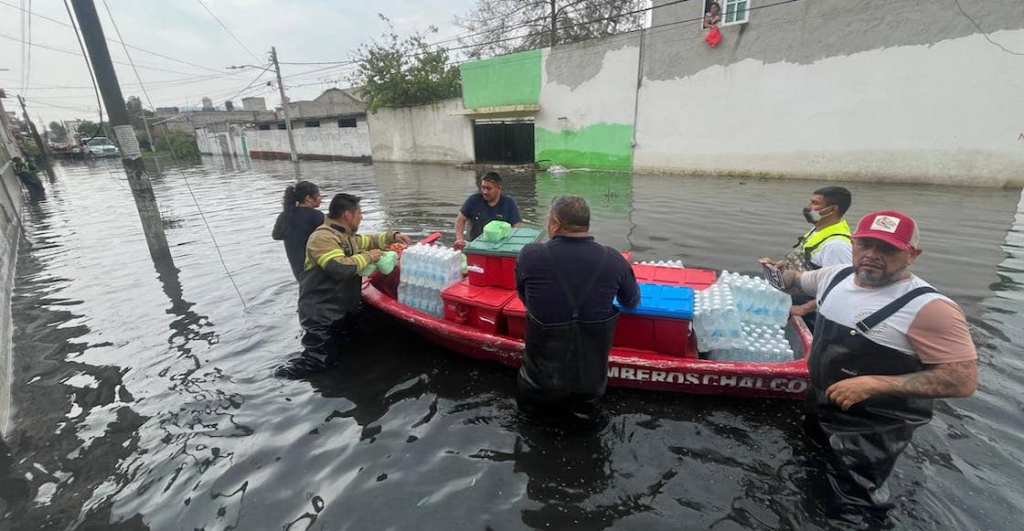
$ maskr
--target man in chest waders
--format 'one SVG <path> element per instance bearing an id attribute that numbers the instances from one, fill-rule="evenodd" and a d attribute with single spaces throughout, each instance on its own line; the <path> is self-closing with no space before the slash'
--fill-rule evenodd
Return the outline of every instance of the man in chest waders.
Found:
<path id="1" fill-rule="evenodd" d="M 615 298 L 625 307 L 633 308 L 640 304 L 640 291 L 630 264 L 615 250 L 597 243 L 589 233 L 590 210 L 582 197 L 559 197 L 553 201 L 548 222 L 549 241 L 543 244 L 532 244 L 522 248 L 517 265 L 517 290 L 528 311 L 525 352 L 522 366 L 518 374 L 518 404 L 523 412 L 559 415 L 567 414 L 585 420 L 597 413 L 596 404 L 606 390 L 608 357 L 612 344 L 618 313 L 612 303 Z"/>
<path id="2" fill-rule="evenodd" d="M 901 212 L 883 211 L 865 215 L 853 236 L 853 265 L 832 267 L 802 273 L 787 271 L 783 276 L 785 284 L 816 297 L 819 312 L 809 361 L 811 381 L 809 428 L 830 453 L 831 465 L 827 475 L 841 505 L 884 511 L 891 506 L 885 482 L 901 452 L 908 446 L 915 430 L 931 420 L 934 398 L 970 396 L 977 386 L 976 351 L 961 308 L 907 269 L 921 253 L 916 221 Z"/>

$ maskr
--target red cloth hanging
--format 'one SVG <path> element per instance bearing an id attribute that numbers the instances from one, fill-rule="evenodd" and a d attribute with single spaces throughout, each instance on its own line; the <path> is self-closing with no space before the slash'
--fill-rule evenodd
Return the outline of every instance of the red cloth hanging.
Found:
<path id="1" fill-rule="evenodd" d="M 714 25 L 708 32 L 705 38 L 705 41 L 709 47 L 714 48 L 718 46 L 722 41 L 723 37 L 718 27 Z"/>

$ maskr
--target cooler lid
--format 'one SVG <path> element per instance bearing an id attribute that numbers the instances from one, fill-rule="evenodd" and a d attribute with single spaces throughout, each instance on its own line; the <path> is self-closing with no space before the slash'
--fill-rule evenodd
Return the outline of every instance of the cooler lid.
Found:
<path id="1" fill-rule="evenodd" d="M 537 242 L 540 238 L 541 233 L 539 229 L 523 227 L 513 229 L 510 237 L 499 242 L 492 242 L 482 241 L 479 237 L 468 244 L 464 250 L 464 254 L 475 254 L 495 256 L 512 257 L 518 256 L 521 249 L 526 245 Z"/>
<path id="2" fill-rule="evenodd" d="M 623 313 L 634 315 L 687 320 L 692 320 L 694 301 L 694 290 L 688 287 L 646 283 L 640 283 L 641 305 L 634 309 L 623 308 L 616 299 L 615 304 Z"/>
<path id="3" fill-rule="evenodd" d="M 474 286 L 464 280 L 444 290 L 441 295 L 444 300 L 449 300 L 469 305 L 487 308 L 493 310 L 501 310 L 516 293 L 512 290 L 494 287 Z"/>
<path id="4" fill-rule="evenodd" d="M 632 267 L 638 282 L 690 287 L 699 290 L 704 290 L 716 281 L 716 272 L 709 270 L 690 268 L 666 267 L 647 264 L 633 264 Z"/>
<path id="5" fill-rule="evenodd" d="M 518 295 L 515 295 L 502 310 L 505 314 L 521 317 L 525 316 L 527 312 L 524 302 L 520 299 Z"/>

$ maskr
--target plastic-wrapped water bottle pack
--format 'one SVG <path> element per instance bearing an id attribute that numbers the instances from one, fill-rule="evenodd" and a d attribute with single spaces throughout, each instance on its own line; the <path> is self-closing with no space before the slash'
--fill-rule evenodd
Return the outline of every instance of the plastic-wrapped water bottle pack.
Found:
<path id="1" fill-rule="evenodd" d="M 682 260 L 659 260 L 657 261 L 641 261 L 636 263 L 642 265 L 646 265 L 662 267 L 675 268 L 681 269 L 686 267 Z"/>
<path id="2" fill-rule="evenodd" d="M 398 294 L 400 303 L 442 319 L 445 311 L 440 293 L 462 279 L 464 258 L 462 253 L 449 248 L 431 245 L 415 245 L 406 249 L 401 256 L 401 273 Z"/>
<path id="3" fill-rule="evenodd" d="M 725 271 L 712 286 L 695 294 L 693 325 L 700 351 L 710 353 L 710 359 L 718 361 L 746 361 L 775 362 L 792 361 L 795 355 L 784 335 L 783 328 L 788 321 L 791 302 L 789 295 L 772 287 L 763 279 L 732 273 Z"/>

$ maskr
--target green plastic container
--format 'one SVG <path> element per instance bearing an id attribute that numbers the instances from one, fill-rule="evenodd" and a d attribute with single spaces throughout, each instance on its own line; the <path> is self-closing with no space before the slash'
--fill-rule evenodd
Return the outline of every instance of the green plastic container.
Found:
<path id="1" fill-rule="evenodd" d="M 497 242 L 485 241 L 480 237 L 469 243 L 466 247 L 464 252 L 468 255 L 474 254 L 491 256 L 512 257 L 516 257 L 524 246 L 538 241 L 541 235 L 541 231 L 533 228 L 521 227 L 522 228 L 513 228 L 509 237 Z"/>

